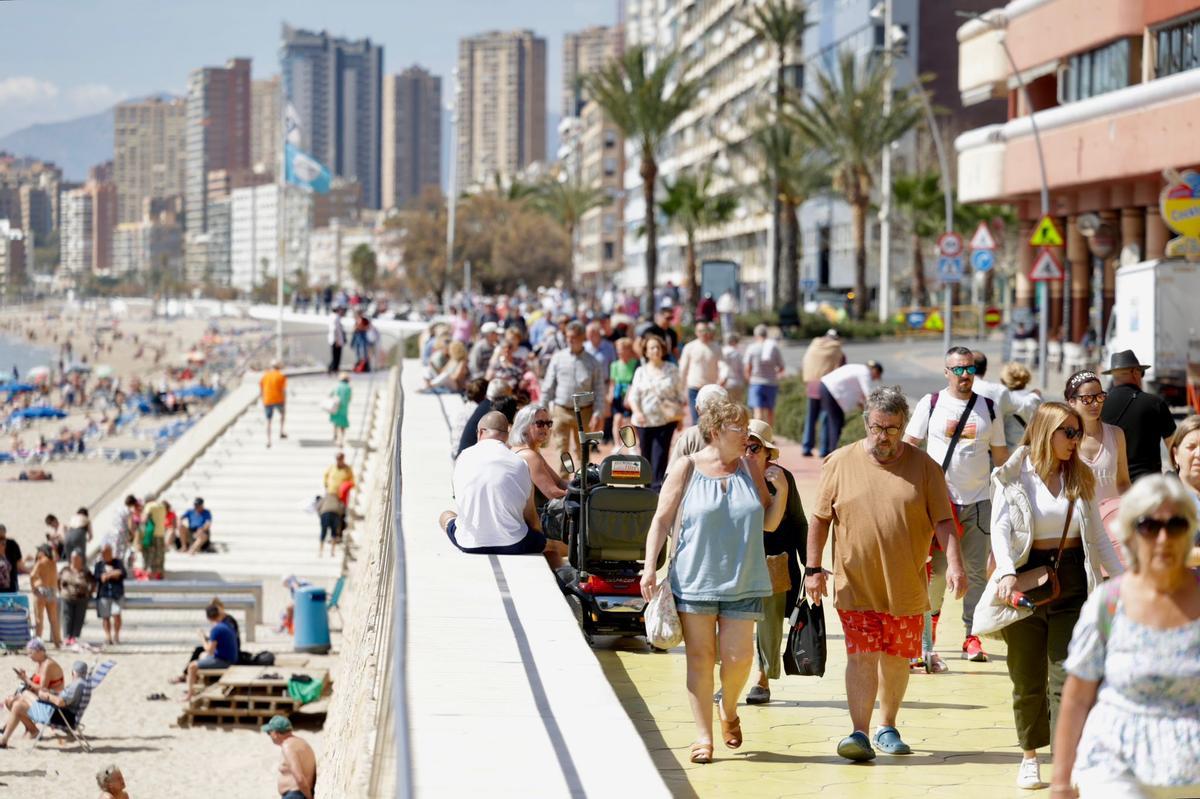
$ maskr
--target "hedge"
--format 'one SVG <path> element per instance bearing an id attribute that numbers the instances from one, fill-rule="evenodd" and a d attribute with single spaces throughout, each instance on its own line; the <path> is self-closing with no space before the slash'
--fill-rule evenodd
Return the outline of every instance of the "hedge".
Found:
<path id="1" fill-rule="evenodd" d="M 807 404 L 806 388 L 803 380 L 798 377 L 786 378 L 781 382 L 774 427 L 775 433 L 798 443 L 802 441 L 806 418 Z M 856 412 L 847 417 L 838 446 L 863 439 L 867 435 L 861 413 Z"/>

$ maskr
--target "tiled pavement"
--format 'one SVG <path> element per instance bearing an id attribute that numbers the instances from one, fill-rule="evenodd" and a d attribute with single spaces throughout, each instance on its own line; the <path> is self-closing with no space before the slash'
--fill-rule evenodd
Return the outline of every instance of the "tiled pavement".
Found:
<path id="1" fill-rule="evenodd" d="M 1011 691 L 1000 642 L 984 642 L 992 661 L 980 664 L 959 660 L 961 602 L 947 600 L 937 648 L 952 670 L 944 675 L 913 674 L 898 723 L 904 737 L 916 753 L 902 757 L 880 756 L 869 764 L 851 764 L 835 755 L 836 743 L 850 731 L 843 676 L 846 659 L 840 627 L 830 606 L 826 610 L 829 629 L 829 660 L 825 678 L 784 677 L 772 684 L 772 703 L 766 706 L 740 706 L 746 743 L 735 753 L 717 744 L 713 765 L 694 765 L 688 762 L 688 747 L 695 737 L 684 684 L 685 670 L 682 646 L 666 654 L 651 654 L 640 641 L 600 639 L 595 653 L 675 796 L 685 797 L 872 797 L 952 797 L 966 799 L 1048 795 L 1048 791 L 1022 791 L 1014 786 L 1019 757 L 1010 703 Z M 806 505 L 815 494 L 819 460 L 801 457 L 797 445 L 784 445 L 780 461 L 793 470 Z M 1048 751 L 1043 759 L 1043 779 L 1050 779 Z"/>

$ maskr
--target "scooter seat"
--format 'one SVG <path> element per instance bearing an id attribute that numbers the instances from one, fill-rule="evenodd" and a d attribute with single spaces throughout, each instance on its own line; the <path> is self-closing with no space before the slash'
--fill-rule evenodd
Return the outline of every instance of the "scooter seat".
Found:
<path id="1" fill-rule="evenodd" d="M 589 559 L 616 560 L 628 561 L 641 559 L 644 555 L 645 542 L 657 507 L 658 494 L 648 489 L 602 486 L 595 489 L 589 497 L 587 535 L 584 544 Z"/>

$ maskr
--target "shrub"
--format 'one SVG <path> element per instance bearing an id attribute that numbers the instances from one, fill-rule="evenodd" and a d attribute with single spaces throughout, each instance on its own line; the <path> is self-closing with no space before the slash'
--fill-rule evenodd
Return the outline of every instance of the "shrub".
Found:
<path id="1" fill-rule="evenodd" d="M 804 381 L 798 377 L 786 378 L 781 382 L 779 397 L 776 407 L 776 419 L 774 430 L 776 434 L 799 443 L 803 437 L 807 408 L 807 396 Z M 847 417 L 838 445 L 844 445 L 865 438 L 866 434 L 864 421 L 860 412 L 856 412 Z"/>
<path id="2" fill-rule="evenodd" d="M 844 339 L 877 339 L 883 336 L 895 335 L 905 330 L 903 322 L 889 321 L 843 319 L 835 322 L 820 314 L 800 313 L 799 318 L 799 325 L 786 329 L 785 336 L 790 339 L 804 341 L 823 334 L 831 328 L 835 328 Z M 768 311 L 742 314 L 737 317 L 736 322 L 739 332 L 747 336 L 752 334 L 754 327 L 761 323 L 773 326 L 779 325 L 779 317 L 777 313 Z"/>

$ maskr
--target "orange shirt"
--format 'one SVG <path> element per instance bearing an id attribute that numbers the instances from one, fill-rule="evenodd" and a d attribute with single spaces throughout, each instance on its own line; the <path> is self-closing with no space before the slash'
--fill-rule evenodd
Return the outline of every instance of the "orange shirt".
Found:
<path id="1" fill-rule="evenodd" d="M 273 370 L 264 374 L 260 381 L 262 399 L 263 405 L 281 405 L 285 403 L 285 394 L 287 378 L 280 370 Z"/>

